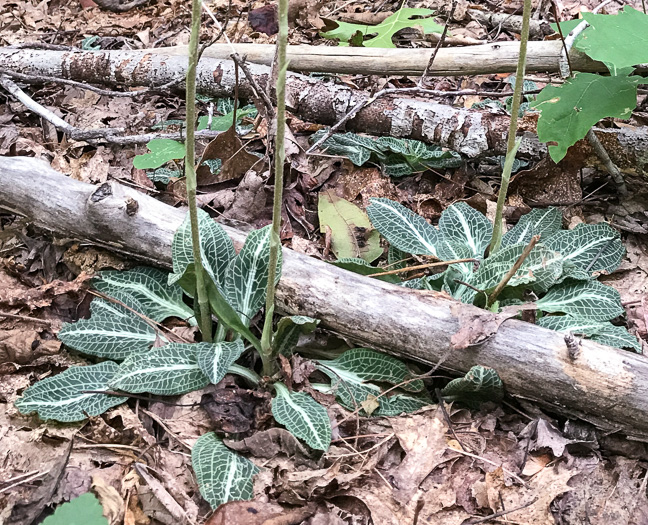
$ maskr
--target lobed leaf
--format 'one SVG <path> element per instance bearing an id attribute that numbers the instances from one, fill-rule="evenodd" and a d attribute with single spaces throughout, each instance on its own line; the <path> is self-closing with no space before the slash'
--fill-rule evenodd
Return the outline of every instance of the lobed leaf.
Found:
<path id="1" fill-rule="evenodd" d="M 431 18 L 414 18 L 418 17 L 428 17 L 436 13 L 432 10 L 420 8 L 401 8 L 377 25 L 371 26 L 334 21 L 328 21 L 338 25 L 337 27 L 326 32 L 320 33 L 323 38 L 338 39 L 340 46 L 346 46 L 352 37 L 359 32 L 363 35 L 377 34 L 372 38 L 363 41 L 363 46 L 368 47 L 396 48 L 392 41 L 392 37 L 399 31 L 406 28 L 417 27 L 421 29 L 424 34 L 434 32 L 441 33 L 443 28 Z"/>
<path id="2" fill-rule="evenodd" d="M 134 167 L 140 169 L 153 169 L 158 168 L 163 165 L 172 160 L 184 159 L 186 153 L 184 144 L 171 139 L 153 139 L 146 144 L 150 152 L 146 154 L 136 156 L 133 161 Z"/>
<path id="3" fill-rule="evenodd" d="M 103 508 L 94 494 L 87 492 L 57 507 L 54 513 L 43 520 L 41 525 L 110 525 L 107 519 L 103 514 Z"/>
<path id="4" fill-rule="evenodd" d="M 577 41 L 576 47 L 587 54 L 593 59 L 605 63 L 612 75 L 618 75 L 620 69 L 628 68 L 648 61 L 648 15 L 627 5 L 616 15 L 600 15 L 584 12 L 582 17 L 591 25 Z"/>
<path id="5" fill-rule="evenodd" d="M 332 191 L 324 191 L 319 194 L 318 205 L 318 216 L 322 233 L 326 233 L 326 229 L 330 228 L 331 240 L 331 249 L 338 258 L 360 258 L 370 263 L 382 255 L 383 250 L 380 244 L 380 233 L 373 228 L 366 213 L 360 208 L 354 204 L 337 196 Z"/>

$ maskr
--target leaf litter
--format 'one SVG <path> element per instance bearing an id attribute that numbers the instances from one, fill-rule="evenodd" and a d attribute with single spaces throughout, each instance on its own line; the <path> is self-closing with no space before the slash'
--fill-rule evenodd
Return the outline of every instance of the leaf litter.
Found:
<path id="1" fill-rule="evenodd" d="M 123 270 L 123 262 L 94 247 L 54 243 L 32 230 L 1 238 L 0 345 L 0 523 L 30 523 L 49 508 L 93 489 L 113 523 L 204 523 L 209 509 L 199 496 L 189 462 L 189 450 L 199 436 L 215 428 L 238 439 L 225 442 L 250 457 L 264 471 L 257 477 L 253 501 L 226 503 L 206 523 L 259 524 L 281 516 L 285 523 L 466 524 L 499 513 L 492 521 L 526 523 L 648 523 L 646 445 L 600 434 L 586 424 L 575 436 L 572 423 L 517 404 L 469 410 L 453 405 L 398 418 L 343 418 L 349 413 L 329 399 L 329 417 L 338 422 L 329 452 L 318 456 L 281 428 L 269 428 L 268 400 L 239 386 L 229 375 L 218 386 L 175 398 L 172 405 L 156 402 L 121 405 L 82 424 L 55 425 L 18 415 L 12 401 L 35 379 L 87 361 L 61 350 L 55 336 L 61 323 L 87 314 L 86 273 L 109 267 Z M 295 249 L 321 256 L 325 243 L 313 233 L 317 223 L 317 203 L 324 192 L 334 191 L 362 211 L 373 197 L 388 197 L 411 207 L 431 221 L 454 201 L 493 194 L 493 181 L 457 171 L 427 171 L 393 182 L 375 166 L 356 167 L 343 157 L 316 157 L 302 155 L 308 144 L 299 133 L 316 131 L 295 119 L 291 121 L 297 147 L 291 158 L 293 185 L 286 219 L 293 233 L 282 237 Z M 169 0 L 118 15 L 97 8 L 81 9 L 75 4 L 10 0 L 0 12 L 0 37 L 4 45 L 31 41 L 79 45 L 86 35 L 99 35 L 103 47 L 142 49 L 156 42 L 167 46 L 187 43 L 189 14 L 183 1 Z M 92 184 L 115 179 L 166 192 L 131 165 L 135 155 L 147 152 L 141 145 L 118 148 L 71 143 L 51 131 L 46 142 L 40 122 L 13 101 L 0 107 L 0 153 L 50 158 L 55 169 Z M 106 97 L 75 88 L 48 85 L 33 94 L 51 107 L 65 109 L 67 122 L 80 127 L 121 126 L 133 131 L 182 116 L 182 101 L 172 92 L 139 99 Z M 524 206 L 565 204 L 572 218 L 591 220 L 606 209 L 582 206 L 577 169 L 560 172 L 538 165 L 515 178 L 507 215 L 517 217 Z M 269 222 L 265 195 L 268 176 L 252 175 L 236 162 L 233 181 L 212 180 L 202 204 L 212 205 L 227 217 L 259 227 Z M 648 266 L 645 251 L 646 230 L 625 215 L 620 219 L 632 233 L 626 240 L 628 256 L 621 273 L 608 277 L 628 304 L 630 326 L 646 338 Z M 341 20 L 356 21 L 365 14 L 366 2 L 332 2 L 330 7 L 308 0 L 295 3 L 293 43 L 314 43 L 324 15 L 337 8 Z M 233 41 L 273 42 L 245 19 L 254 8 L 272 23 L 268 2 L 216 1 L 211 7 L 239 19 L 227 29 Z M 570 1 L 559 4 L 564 17 L 595 8 L 598 2 Z M 457 25 L 450 31 L 482 39 L 486 28 Z M 380 23 L 399 6 L 389 1 L 374 23 Z M 479 80 L 485 89 L 501 84 L 500 79 L 490 77 Z M 441 2 L 421 1 L 415 7 L 439 9 Z M 515 0 L 502 5 L 504 12 L 514 12 L 521 4 Z M 230 153 L 242 155 L 242 142 L 228 144 Z M 588 188 L 596 187 L 596 174 L 584 174 Z M 1 215 L 2 225 L 11 227 L 11 216 Z M 516 37 L 503 31 L 496 38 L 506 40 Z"/>

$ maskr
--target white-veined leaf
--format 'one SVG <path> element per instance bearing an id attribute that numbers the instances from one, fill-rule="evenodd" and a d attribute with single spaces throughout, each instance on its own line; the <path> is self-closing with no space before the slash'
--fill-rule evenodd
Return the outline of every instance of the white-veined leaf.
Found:
<path id="1" fill-rule="evenodd" d="M 250 500 L 253 496 L 253 477 L 259 472 L 259 468 L 247 459 L 232 451 L 225 446 L 215 433 L 210 432 L 200 437 L 193 446 L 191 453 L 192 464 L 202 496 L 214 509 L 228 501 L 239 500 Z"/>
<path id="2" fill-rule="evenodd" d="M 58 338 L 67 346 L 85 354 L 121 361 L 133 355 L 147 353 L 156 339 L 156 331 L 145 321 L 133 312 L 118 304 L 95 298 L 91 305 L 91 319 L 82 319 L 74 323 L 65 324 L 58 334 Z M 123 302 L 130 302 L 129 306 L 139 304 L 132 298 L 128 299 L 127 294 L 117 294 L 119 299 Z"/>
<path id="3" fill-rule="evenodd" d="M 273 350 L 276 355 L 290 356 L 299 339 L 300 334 L 305 334 L 314 331 L 319 323 L 319 320 L 304 316 L 292 316 L 281 318 L 277 325 L 277 329 L 273 338 Z"/>
<path id="4" fill-rule="evenodd" d="M 155 321 L 160 322 L 171 316 L 177 317 L 195 322 L 192 309 L 183 302 L 182 298 L 183 294 L 181 288 L 168 285 L 168 273 L 155 268 L 147 267 L 138 267 L 127 271 L 108 271 L 100 272 L 99 279 L 93 280 L 93 287 L 108 296 L 118 298 L 119 294 L 124 292 L 136 299 L 143 309 L 138 312 Z"/>
<path id="5" fill-rule="evenodd" d="M 367 209 L 367 213 L 374 227 L 389 241 L 391 245 L 404 252 L 419 255 L 437 255 L 436 245 L 439 240 L 438 231 L 423 218 L 398 203 L 385 198 L 372 198 L 370 205 Z"/>
<path id="6" fill-rule="evenodd" d="M 330 445 L 332 432 L 329 418 L 326 409 L 307 394 L 300 392 L 290 392 L 282 383 L 274 383 L 276 395 L 272 402 L 272 412 L 275 419 L 294 435 L 308 444 L 311 448 L 326 451 Z"/>
<path id="7" fill-rule="evenodd" d="M 332 373 L 328 373 L 332 380 L 332 385 L 312 384 L 312 387 L 325 393 L 333 393 L 340 404 L 350 410 L 358 410 L 366 401 L 378 403 L 378 407 L 371 412 L 371 416 L 382 417 L 397 416 L 404 413 L 410 413 L 432 404 L 431 400 L 425 396 L 416 396 L 399 392 L 392 392 L 379 398 L 382 392 L 381 388 L 371 383 L 364 383 L 360 378 L 346 372 L 343 378 L 337 377 Z M 365 409 L 360 409 L 360 415 L 368 415 Z"/>
<path id="8" fill-rule="evenodd" d="M 110 360 L 96 365 L 72 367 L 55 376 L 44 379 L 29 387 L 15 403 L 19 411 L 24 414 L 37 412 L 41 419 L 50 419 L 62 422 L 71 422 L 84 420 L 89 416 L 97 416 L 109 409 L 127 401 L 126 397 L 87 392 L 92 391 L 104 391 L 108 389 L 108 384 L 116 376 L 119 366 Z"/>
<path id="9" fill-rule="evenodd" d="M 362 381 L 370 381 L 385 382 L 395 385 L 399 385 L 402 389 L 414 392 L 420 392 L 424 387 L 423 381 L 419 379 L 404 383 L 412 378 L 412 374 L 405 364 L 393 357 L 367 348 L 355 348 L 345 352 L 333 360 L 318 360 L 319 365 L 340 376 L 346 373 L 354 374 Z"/>
<path id="10" fill-rule="evenodd" d="M 536 302 L 539 310 L 547 312 L 561 312 L 575 317 L 597 321 L 605 321 L 610 320 L 624 313 L 619 292 L 613 288 L 602 284 L 596 280 L 588 281 L 567 282 L 551 288 L 545 296 Z"/>
<path id="11" fill-rule="evenodd" d="M 197 358 L 198 365 L 202 372 L 208 377 L 212 384 L 216 384 L 220 382 L 227 372 L 229 367 L 239 358 L 245 349 L 242 339 L 231 342 L 221 342 L 212 344 L 202 343 L 198 345 Z"/>
<path id="12" fill-rule="evenodd" d="M 479 406 L 480 403 L 488 401 L 498 401 L 502 399 L 504 393 L 502 381 L 496 371 L 489 367 L 477 365 L 471 368 L 464 377 L 456 379 L 447 384 L 445 388 L 440 392 L 445 401 L 459 401 L 470 406 Z"/>
<path id="13" fill-rule="evenodd" d="M 546 291 L 554 284 L 561 275 L 563 270 L 563 260 L 561 255 L 547 248 L 541 244 L 537 244 L 531 251 L 518 270 L 509 281 L 507 286 L 512 287 L 531 283 L 530 288 L 537 291 Z M 527 242 L 504 247 L 483 262 L 476 273 L 473 284 L 480 289 L 489 290 L 495 287 L 513 266 L 527 246 Z"/>
<path id="14" fill-rule="evenodd" d="M 225 271 L 227 267 L 233 259 L 236 253 L 232 242 L 220 224 L 216 222 L 203 210 L 198 209 L 198 221 L 200 236 L 202 262 L 205 270 L 217 285 L 222 285 L 224 281 Z M 169 275 L 168 285 L 176 283 L 181 279 L 190 264 L 194 263 L 192 247 L 191 226 L 188 212 L 183 222 L 174 235 L 172 247 L 173 273 Z M 191 295 L 194 290 L 187 290 Z"/>
<path id="15" fill-rule="evenodd" d="M 446 279 L 445 272 L 441 273 L 413 279 L 403 282 L 402 286 L 409 288 L 425 290 L 442 291 Z"/>
<path id="16" fill-rule="evenodd" d="M 544 244 L 550 249 L 560 253 L 566 261 L 593 277 L 601 273 L 610 273 L 619 266 L 625 253 L 625 249 L 621 241 L 619 232 L 606 223 L 580 224 L 571 230 L 562 230 L 549 237 Z"/>
<path id="17" fill-rule="evenodd" d="M 492 237 L 493 226 L 489 220 L 480 212 L 463 202 L 458 202 L 448 207 L 442 213 L 439 222 L 439 231 L 442 241 L 456 245 L 463 245 L 467 246 L 471 257 L 482 257 L 486 248 L 489 244 Z"/>
<path id="18" fill-rule="evenodd" d="M 271 224 L 261 229 L 253 231 L 249 234 L 242 249 L 233 261 L 227 268 L 224 289 L 226 299 L 238 313 L 243 323 L 249 326 L 252 319 L 265 303 L 268 274 L 270 239 L 272 233 Z M 279 257 L 276 282 L 278 282 L 281 272 L 281 251 Z"/>
<path id="19" fill-rule="evenodd" d="M 617 348 L 630 348 L 641 354 L 641 346 L 637 338 L 628 332 L 624 327 L 612 325 L 609 321 L 595 321 L 580 319 L 567 315 L 564 316 L 546 316 L 538 319 L 537 324 L 543 327 L 562 332 L 571 332 L 577 335 L 583 335 L 603 344 Z"/>
<path id="20" fill-rule="evenodd" d="M 558 208 L 552 207 L 544 209 L 534 209 L 529 213 L 521 217 L 517 224 L 502 237 L 501 248 L 512 245 L 522 243 L 528 244 L 533 236 L 537 235 L 541 235 L 541 241 L 544 242 L 552 235 L 560 230 L 562 222 L 562 213 Z"/>
<path id="21" fill-rule="evenodd" d="M 204 345 L 212 346 L 208 343 L 170 343 L 165 346 L 153 349 L 146 354 L 133 356 L 124 361 L 120 366 L 118 372 L 110 383 L 109 387 L 131 393 L 139 393 L 146 392 L 158 395 L 178 395 L 202 388 L 209 384 L 209 378 L 203 373 L 198 364 L 196 354 Z"/>

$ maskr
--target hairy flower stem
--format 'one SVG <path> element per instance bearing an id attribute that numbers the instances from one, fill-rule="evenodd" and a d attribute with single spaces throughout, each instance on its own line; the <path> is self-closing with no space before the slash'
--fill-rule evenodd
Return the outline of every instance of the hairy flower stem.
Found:
<path id="1" fill-rule="evenodd" d="M 276 94 L 277 100 L 274 163 L 274 174 L 275 182 L 274 186 L 273 217 L 270 244 L 270 253 L 267 288 L 265 318 L 261 342 L 261 357 L 263 364 L 263 374 L 267 376 L 272 375 L 276 368 L 272 348 L 272 336 L 275 293 L 275 284 L 281 247 L 280 237 L 281 213 L 283 198 L 283 182 L 285 155 L 285 90 L 287 63 L 286 56 L 288 33 L 288 0 L 279 0 L 279 32 L 277 38 L 277 74 Z"/>
<path id="2" fill-rule="evenodd" d="M 516 74 L 516 80 L 514 91 L 507 145 L 507 154 L 505 164 L 502 175 L 501 185 L 498 198 L 492 240 L 490 246 L 490 256 L 499 250 L 503 234 L 502 229 L 502 218 L 504 205 L 507 195 L 513 163 L 519 143 L 516 146 L 516 136 L 519 110 L 522 96 L 526 64 L 527 46 L 529 35 L 530 18 L 532 6 L 531 0 L 524 0 L 523 16 L 519 56 Z"/>
<path id="3" fill-rule="evenodd" d="M 196 113 L 195 109 L 196 87 L 196 73 L 198 58 L 198 49 L 201 15 L 201 0 L 192 0 L 192 21 L 189 48 L 189 60 L 186 78 L 186 148 L 185 167 L 186 189 L 190 218 L 193 256 L 194 260 L 196 284 L 196 295 L 198 303 L 199 323 L 203 342 L 212 342 L 212 325 L 206 283 L 205 272 L 202 262 L 200 247 L 200 234 L 198 224 L 196 197 L 197 183 L 195 165 L 195 131 Z"/>

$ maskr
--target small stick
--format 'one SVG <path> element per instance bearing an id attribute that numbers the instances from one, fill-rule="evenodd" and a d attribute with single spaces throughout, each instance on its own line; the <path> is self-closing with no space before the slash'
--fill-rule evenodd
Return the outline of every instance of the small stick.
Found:
<path id="1" fill-rule="evenodd" d="M 469 521 L 467 525 L 475 525 L 487 522 L 491 520 L 505 515 L 511 513 L 521 510 L 530 506 L 537 502 L 539 498 L 536 497 L 531 500 L 525 504 L 519 506 L 512 509 L 506 510 L 501 511 L 479 519 L 475 521 Z"/>
<path id="2" fill-rule="evenodd" d="M 521 266 L 540 239 L 540 235 L 534 235 L 531 240 L 514 264 L 497 285 L 488 298 L 487 306 L 491 306 L 505 287 Z"/>
<path id="3" fill-rule="evenodd" d="M 50 326 L 54 323 L 52 321 L 41 319 L 31 317 L 23 315 L 0 312 L 0 317 L 5 318 L 20 320 L 48 325 Z"/>
<path id="4" fill-rule="evenodd" d="M 453 0 L 451 10 L 445 23 L 443 31 L 431 56 L 422 75 L 417 83 L 418 87 L 422 87 L 429 72 L 432 66 L 440 48 L 442 47 L 447 35 L 449 24 L 454 14 L 457 5 L 457 1 Z"/>
<path id="5" fill-rule="evenodd" d="M 442 261 L 397 269 L 369 275 L 368 277 L 376 277 L 401 273 L 422 269 L 454 264 L 469 262 L 478 262 L 478 260 L 473 258 L 466 258 L 464 259 L 459 259 L 447 261 Z"/>

